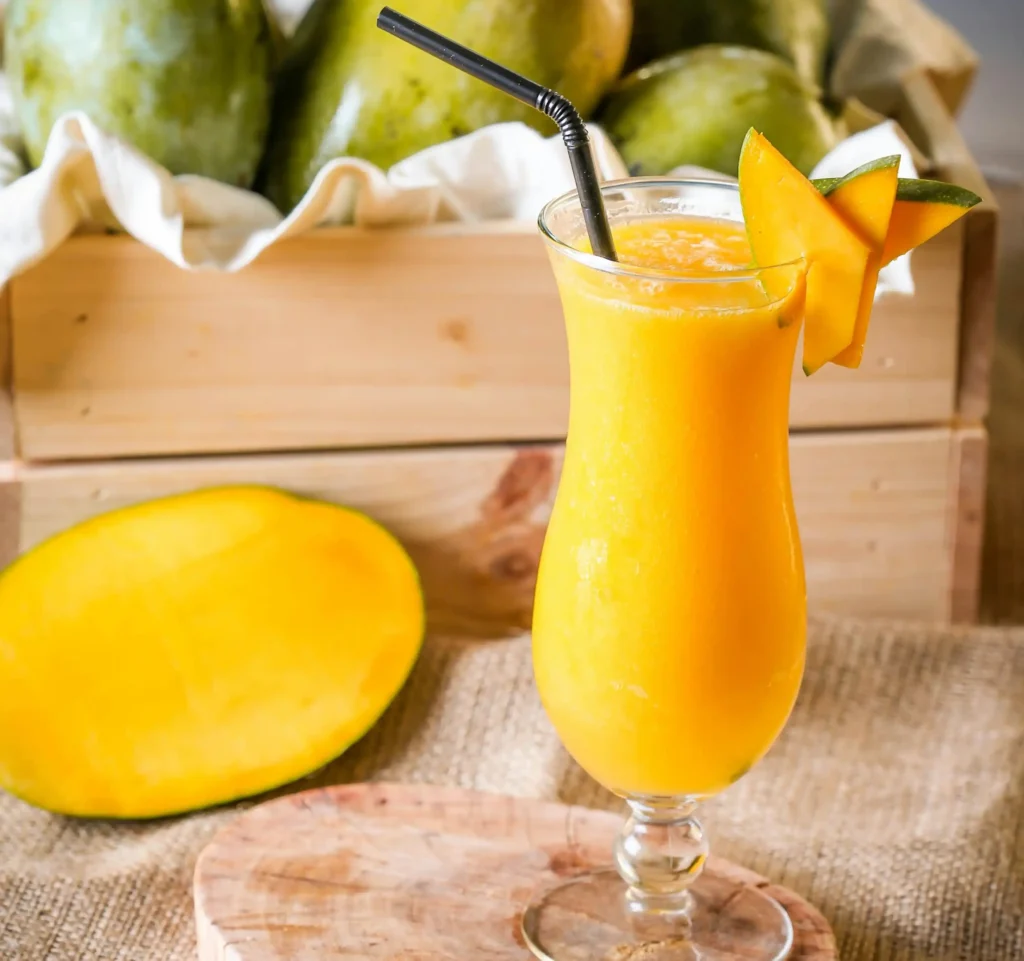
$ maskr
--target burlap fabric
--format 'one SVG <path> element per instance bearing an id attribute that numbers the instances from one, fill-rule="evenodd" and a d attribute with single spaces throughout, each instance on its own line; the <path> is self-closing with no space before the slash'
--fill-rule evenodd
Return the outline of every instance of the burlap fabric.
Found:
<path id="1" fill-rule="evenodd" d="M 807 677 L 795 715 L 773 753 L 741 782 L 706 808 L 715 849 L 797 890 L 819 906 L 835 927 L 845 961 L 915 961 L 919 959 L 997 961 L 1024 958 L 1024 630 L 977 629 L 960 633 L 831 621 L 812 624 Z M 189 876 L 195 856 L 216 828 L 236 812 L 227 810 L 148 825 L 85 823 L 44 814 L 7 797 L 0 798 L 0 955 L 4 961 L 194 959 Z M 614 802 L 570 764 L 549 727 L 533 689 L 528 638 L 487 642 L 430 641 L 409 685 L 378 727 L 354 750 L 304 785 L 373 778 L 446 784 L 602 806 Z"/>

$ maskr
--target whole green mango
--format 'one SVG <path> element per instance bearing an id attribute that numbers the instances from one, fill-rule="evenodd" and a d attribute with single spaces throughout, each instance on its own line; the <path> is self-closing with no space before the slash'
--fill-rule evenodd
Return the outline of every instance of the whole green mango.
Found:
<path id="1" fill-rule="evenodd" d="M 829 29 L 827 0 L 707 0 L 708 42 L 754 47 L 775 53 L 794 65 L 799 76 L 807 82 L 824 89 L 824 74 L 829 42 Z"/>
<path id="2" fill-rule="evenodd" d="M 245 188 L 252 184 L 263 151 L 272 98 L 274 38 L 262 0 L 11 0 L 6 11 L 5 65 L 29 159 L 38 167 L 54 122 L 66 111 L 83 110 L 100 128 L 127 141 L 175 174 L 199 174 Z"/>
<path id="3" fill-rule="evenodd" d="M 550 134 L 557 128 L 537 111 L 382 31 L 375 26 L 382 0 L 315 0 L 295 32 L 283 64 L 275 102 L 269 149 L 261 184 L 267 196 L 284 212 L 299 202 L 322 166 L 341 155 L 363 158 L 385 169 L 418 151 L 497 122 L 522 121 Z M 586 117 L 622 71 L 631 25 L 631 0 L 402 0 L 402 13 L 568 97 Z"/>
<path id="4" fill-rule="evenodd" d="M 631 72 L 648 63 L 666 56 L 707 42 L 708 30 L 706 11 L 708 0 L 634 0 L 633 27 L 626 64 L 627 71 Z"/>
<path id="5" fill-rule="evenodd" d="M 748 48 L 708 45 L 654 62 L 626 78 L 608 100 L 600 120 L 634 175 L 662 175 L 681 165 L 696 165 L 736 177 L 742 143 L 750 126 L 757 129 L 806 175 L 836 142 L 835 126 L 817 99 L 816 90 L 801 80 L 792 66 L 774 54 Z"/>
<path id="6" fill-rule="evenodd" d="M 773 52 L 792 63 L 805 81 L 824 88 L 824 71 L 829 42 L 827 0 L 635 0 L 634 25 L 628 60 L 629 70 L 684 49 L 708 43 L 748 46 Z"/>

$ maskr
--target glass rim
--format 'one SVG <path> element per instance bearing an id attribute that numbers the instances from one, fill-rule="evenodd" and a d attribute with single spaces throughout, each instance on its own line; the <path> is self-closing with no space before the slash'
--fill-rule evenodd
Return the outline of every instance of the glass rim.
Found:
<path id="1" fill-rule="evenodd" d="M 614 262 L 575 248 L 555 234 L 548 224 L 553 211 L 561 205 L 574 202 L 580 208 L 578 192 L 573 188 L 547 202 L 538 215 L 538 227 L 546 242 L 578 263 L 603 272 L 643 279 L 682 283 L 725 283 L 755 280 L 769 271 L 801 267 L 807 262 L 802 258 L 771 265 L 730 268 L 722 270 L 690 269 L 668 270 Z M 639 178 L 626 178 L 603 182 L 600 186 L 602 195 L 625 188 L 636 189 L 697 186 L 738 193 L 739 188 L 735 183 L 707 178 L 681 178 L 648 176 Z"/>

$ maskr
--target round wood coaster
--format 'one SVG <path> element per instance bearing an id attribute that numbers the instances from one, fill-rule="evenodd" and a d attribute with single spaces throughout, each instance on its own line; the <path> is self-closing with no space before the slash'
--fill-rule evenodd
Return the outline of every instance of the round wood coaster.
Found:
<path id="1" fill-rule="evenodd" d="M 399 959 L 406 961 L 522 961 L 530 957 L 520 931 L 521 912 L 534 894 L 580 872 L 608 865 L 612 841 L 621 823 L 619 814 L 447 788 L 375 784 L 362 784 L 315 790 L 278 799 L 247 811 L 220 832 L 200 856 L 195 872 L 194 891 L 200 961 L 323 961 L 328 958 Z M 810 905 L 795 894 L 725 860 L 712 858 L 705 871 L 737 884 L 755 886 L 774 896 L 789 912 L 796 934 L 790 961 L 837 961 L 835 942 L 826 920 Z"/>

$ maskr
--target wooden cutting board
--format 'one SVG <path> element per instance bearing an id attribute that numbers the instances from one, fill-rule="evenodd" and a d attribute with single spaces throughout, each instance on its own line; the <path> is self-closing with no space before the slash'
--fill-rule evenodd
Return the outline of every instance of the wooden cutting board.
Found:
<path id="1" fill-rule="evenodd" d="M 194 892 L 200 961 L 324 961 L 341 958 L 398 959 L 405 961 L 524 961 L 531 957 L 520 933 L 520 914 L 534 893 L 574 874 L 608 864 L 612 841 L 621 823 L 621 815 L 552 803 L 427 786 L 360 784 L 309 791 L 272 801 L 247 811 L 220 832 L 200 856 L 195 872 Z M 826 920 L 801 897 L 725 860 L 711 858 L 706 871 L 737 883 L 762 888 L 786 908 L 796 929 L 791 961 L 837 961 L 835 942 Z"/>

